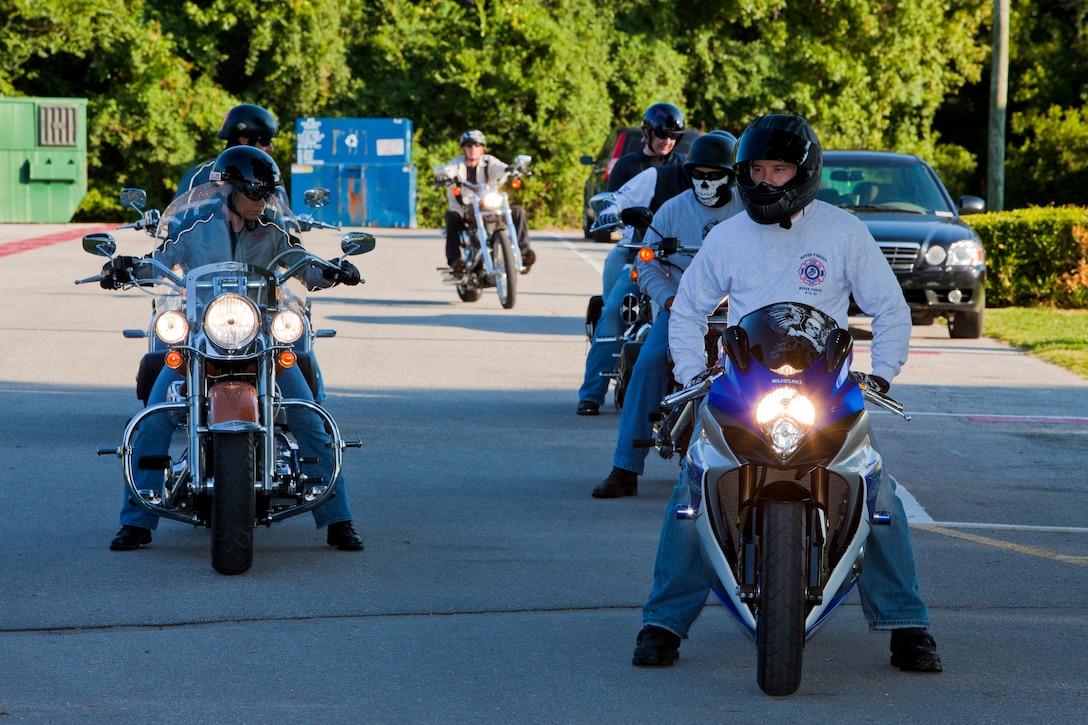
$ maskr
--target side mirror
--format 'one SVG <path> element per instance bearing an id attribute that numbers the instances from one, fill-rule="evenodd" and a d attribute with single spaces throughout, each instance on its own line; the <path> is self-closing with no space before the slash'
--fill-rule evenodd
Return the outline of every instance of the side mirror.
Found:
<path id="1" fill-rule="evenodd" d="M 831 373 L 840 367 L 852 351 L 853 339 L 849 332 L 841 328 L 836 328 L 829 333 L 825 343 L 824 353 L 827 373 Z"/>
<path id="2" fill-rule="evenodd" d="M 140 213 L 147 205 L 147 197 L 146 193 L 143 189 L 135 188 L 125 188 L 121 190 L 119 197 L 122 207 L 133 209 Z"/>
<path id="3" fill-rule="evenodd" d="M 348 232 L 343 235 L 341 243 L 341 249 L 344 255 L 351 256 L 367 253 L 373 250 L 376 246 L 376 238 L 371 234 L 363 232 Z"/>
<path id="4" fill-rule="evenodd" d="M 647 207 L 630 207 L 622 211 L 620 215 L 621 221 L 625 224 L 636 228 L 642 230 L 649 228 L 653 219 L 653 212 Z"/>
<path id="5" fill-rule="evenodd" d="M 725 331 L 722 337 L 722 341 L 725 352 L 730 361 L 741 371 L 746 370 L 750 362 L 751 353 L 750 348 L 750 341 L 744 329 L 738 326 L 730 326 Z"/>
<path id="6" fill-rule="evenodd" d="M 962 215 L 981 213 L 985 210 L 985 201 L 979 197 L 970 195 L 960 196 L 957 202 L 958 211 Z"/>
<path id="7" fill-rule="evenodd" d="M 583 165 L 593 165 L 595 159 L 591 156 L 586 155 L 580 158 L 580 163 Z"/>
<path id="8" fill-rule="evenodd" d="M 314 189 L 309 189 L 304 192 L 304 205 L 313 208 L 321 208 L 328 205 L 331 200 L 331 193 L 329 189 L 325 188 L 316 188 Z"/>
<path id="9" fill-rule="evenodd" d="M 514 165 L 518 170 L 523 172 L 527 170 L 532 160 L 532 156 L 521 154 L 516 156 L 514 160 Z"/>
<path id="10" fill-rule="evenodd" d="M 85 252 L 99 256 L 111 258 L 116 251 L 116 243 L 113 237 L 107 232 L 95 232 L 84 236 L 82 240 L 83 248 Z"/>

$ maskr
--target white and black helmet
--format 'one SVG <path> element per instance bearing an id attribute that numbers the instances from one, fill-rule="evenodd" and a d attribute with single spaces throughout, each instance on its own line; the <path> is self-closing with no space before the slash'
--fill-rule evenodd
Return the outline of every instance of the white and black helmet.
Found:
<path id="1" fill-rule="evenodd" d="M 791 218 L 817 197 L 822 169 L 822 151 L 815 133 L 804 118 L 792 115 L 777 114 L 757 117 L 742 134 L 737 145 L 733 167 L 740 198 L 749 216 L 759 224 L 780 224 L 788 229 Z M 774 187 L 764 182 L 755 185 L 751 172 L 751 163 L 760 160 L 782 161 L 797 165 L 796 175 L 782 187 Z"/>
<path id="2" fill-rule="evenodd" d="M 734 182 L 733 159 L 737 139 L 729 132 L 722 130 L 716 130 L 700 136 L 693 141 L 683 166 L 692 182 L 694 194 L 699 202 L 705 206 L 714 208 L 723 206 L 733 198 L 731 188 Z M 719 169 L 719 171 L 710 173 L 699 171 L 696 167 Z"/>

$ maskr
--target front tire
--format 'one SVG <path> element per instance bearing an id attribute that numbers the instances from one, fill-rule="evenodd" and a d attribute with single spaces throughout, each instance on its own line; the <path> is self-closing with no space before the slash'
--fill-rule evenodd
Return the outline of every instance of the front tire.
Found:
<path id="1" fill-rule="evenodd" d="M 497 230 L 492 239 L 492 250 L 493 260 L 497 271 L 494 276 L 494 280 L 501 304 L 504 309 L 510 309 L 514 307 L 516 300 L 516 283 L 518 274 L 510 238 L 505 230 Z"/>
<path id="2" fill-rule="evenodd" d="M 255 503 L 256 447 L 254 433 L 227 433 L 212 433 L 214 470 L 215 476 L 211 518 L 212 540 L 212 567 L 223 575 L 234 575 L 243 573 L 251 567 L 253 556 L 253 535 L 256 507 Z"/>
<path id="3" fill-rule="evenodd" d="M 805 632 L 806 568 L 806 506 L 804 502 L 766 500 L 762 508 L 762 535 L 760 541 L 760 604 L 757 620 L 757 679 L 760 688 L 768 695 L 781 696 L 792 694 L 800 686 Z"/>

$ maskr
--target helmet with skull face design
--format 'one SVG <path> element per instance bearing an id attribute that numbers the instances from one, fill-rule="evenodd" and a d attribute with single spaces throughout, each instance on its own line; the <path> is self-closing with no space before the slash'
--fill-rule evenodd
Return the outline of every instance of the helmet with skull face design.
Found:
<path id="1" fill-rule="evenodd" d="M 709 207 L 721 207 L 732 199 L 731 188 L 735 179 L 732 167 L 734 150 L 737 140 L 731 133 L 720 129 L 698 137 L 692 142 L 684 168 L 691 179 L 697 200 L 702 204 Z M 715 171 L 703 171 L 709 168 Z"/>

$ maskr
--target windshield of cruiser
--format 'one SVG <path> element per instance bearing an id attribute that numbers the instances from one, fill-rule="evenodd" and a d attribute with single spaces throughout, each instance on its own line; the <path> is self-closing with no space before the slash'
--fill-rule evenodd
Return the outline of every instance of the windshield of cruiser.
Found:
<path id="1" fill-rule="evenodd" d="M 747 334 L 752 356 L 768 369 L 789 374 L 806 370 L 819 359 L 825 348 L 827 337 L 838 325 L 834 319 L 813 307 L 800 303 L 777 303 L 756 310 L 742 318 L 739 325 Z"/>
<path id="2" fill-rule="evenodd" d="M 300 226 L 292 212 L 282 189 L 269 196 L 254 199 L 222 182 L 211 182 L 197 187 L 175 199 L 162 215 L 155 235 L 159 242 L 154 257 L 170 268 L 179 268 L 183 273 L 200 266 L 228 261 L 234 261 L 269 269 L 273 266 L 273 260 L 293 243 L 297 245 Z M 282 258 L 276 264 L 289 264 L 291 259 L 289 254 L 286 259 Z"/>

